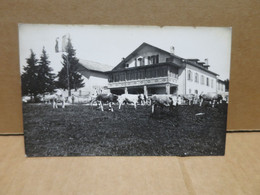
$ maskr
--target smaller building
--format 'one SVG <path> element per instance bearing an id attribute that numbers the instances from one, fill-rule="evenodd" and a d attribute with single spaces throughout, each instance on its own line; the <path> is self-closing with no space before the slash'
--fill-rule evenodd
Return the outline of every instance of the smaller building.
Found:
<path id="1" fill-rule="evenodd" d="M 79 90 L 81 94 L 82 95 L 86 95 L 93 94 L 97 92 L 104 92 L 109 91 L 108 88 L 108 76 L 107 71 L 113 70 L 111 69 L 114 68 L 108 65 L 99 63 L 87 60 L 84 60 L 80 59 L 78 64 L 77 71 L 83 76 L 84 80 L 85 86 Z"/>

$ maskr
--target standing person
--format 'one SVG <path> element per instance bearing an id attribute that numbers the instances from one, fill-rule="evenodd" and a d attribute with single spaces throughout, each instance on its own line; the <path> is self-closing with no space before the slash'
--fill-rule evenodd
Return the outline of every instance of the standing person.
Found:
<path id="1" fill-rule="evenodd" d="M 74 94 L 72 94 L 72 104 L 74 104 L 74 100 L 75 100 Z"/>

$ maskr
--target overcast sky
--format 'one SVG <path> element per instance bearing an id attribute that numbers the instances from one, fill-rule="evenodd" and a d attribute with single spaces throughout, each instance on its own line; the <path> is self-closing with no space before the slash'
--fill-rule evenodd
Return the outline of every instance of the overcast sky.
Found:
<path id="1" fill-rule="evenodd" d="M 66 34 L 70 35 L 74 49 L 76 49 L 76 56 L 81 59 L 90 60 L 109 65 L 114 67 L 120 62 L 122 58 L 128 55 L 140 45 L 145 42 L 170 52 L 170 46 L 175 46 L 175 54 L 184 58 L 196 58 L 202 61 L 207 57 L 210 65 L 209 69 L 214 72 L 218 73 L 223 80 L 229 78 L 230 68 L 231 46 L 231 28 L 223 27 L 172 27 L 142 26 L 122 26 L 100 25 L 53 25 L 19 24 L 19 31 L 20 72 L 22 67 L 26 65 L 26 60 L 30 55 L 30 48 L 36 53 L 37 59 L 41 55 L 43 46 L 44 46 L 51 62 L 51 66 L 56 74 L 61 68 L 61 53 L 55 53 L 55 41 L 57 37 L 61 37 Z"/>

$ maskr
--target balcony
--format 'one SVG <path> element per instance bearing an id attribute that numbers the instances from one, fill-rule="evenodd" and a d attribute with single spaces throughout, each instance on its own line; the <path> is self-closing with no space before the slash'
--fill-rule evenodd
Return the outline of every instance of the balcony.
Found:
<path id="1" fill-rule="evenodd" d="M 165 84 L 167 83 L 177 85 L 177 78 L 171 77 L 157 77 L 155 78 L 150 78 L 134 80 L 129 80 L 124 81 L 112 82 L 108 83 L 108 88 L 117 88 L 128 87 L 141 86 L 148 85 Z"/>

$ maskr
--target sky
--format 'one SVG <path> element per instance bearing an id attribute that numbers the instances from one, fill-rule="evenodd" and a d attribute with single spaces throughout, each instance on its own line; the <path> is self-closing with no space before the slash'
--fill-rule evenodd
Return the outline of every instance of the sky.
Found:
<path id="1" fill-rule="evenodd" d="M 31 48 L 39 59 L 44 46 L 51 62 L 51 66 L 56 74 L 62 67 L 62 53 L 55 53 L 55 41 L 58 36 L 60 41 L 63 35 L 69 35 L 73 46 L 76 51 L 76 57 L 80 59 L 94 61 L 114 67 L 121 61 L 123 57 L 126 57 L 139 46 L 144 42 L 167 51 L 173 46 L 175 49 L 175 54 L 184 58 L 196 58 L 203 62 L 205 58 L 208 58 L 210 70 L 220 75 L 219 78 L 224 80 L 229 78 L 231 53 L 231 35 L 232 31 L 230 27 L 179 27 L 167 26 L 163 27 L 155 26 L 126 26 L 122 25 L 118 26 L 108 25 L 63 25 L 29 24 L 19 24 L 19 43 L 20 65 L 20 72 L 24 71 L 22 66 L 26 66 L 26 60 L 30 55 Z"/>

